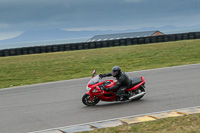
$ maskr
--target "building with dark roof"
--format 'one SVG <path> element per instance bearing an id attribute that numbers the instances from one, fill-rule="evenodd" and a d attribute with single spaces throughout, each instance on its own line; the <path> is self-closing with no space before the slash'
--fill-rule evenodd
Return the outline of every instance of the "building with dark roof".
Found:
<path id="1" fill-rule="evenodd" d="M 96 35 L 88 40 L 88 42 L 100 41 L 111 40 L 120 39 L 133 38 L 142 37 L 151 36 L 164 35 L 163 33 L 157 30 L 155 31 L 150 31 L 136 32 L 124 33 L 110 34 L 100 35 Z"/>

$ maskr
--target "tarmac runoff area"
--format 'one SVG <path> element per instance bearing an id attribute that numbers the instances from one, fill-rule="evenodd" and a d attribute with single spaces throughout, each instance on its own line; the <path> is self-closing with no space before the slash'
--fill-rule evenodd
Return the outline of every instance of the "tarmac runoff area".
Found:
<path id="1" fill-rule="evenodd" d="M 122 125 L 132 124 L 144 122 L 148 121 L 152 121 L 165 118 L 172 117 L 178 117 L 193 114 L 200 113 L 200 106 L 195 106 L 197 107 L 193 107 L 178 109 L 165 111 L 139 115 L 125 117 L 112 119 L 108 120 L 94 122 L 81 124 L 62 127 L 51 129 L 44 130 L 40 131 L 30 132 L 31 133 L 69 133 L 87 131 L 91 131 L 95 129 L 105 128 L 112 127 L 116 127 Z"/>

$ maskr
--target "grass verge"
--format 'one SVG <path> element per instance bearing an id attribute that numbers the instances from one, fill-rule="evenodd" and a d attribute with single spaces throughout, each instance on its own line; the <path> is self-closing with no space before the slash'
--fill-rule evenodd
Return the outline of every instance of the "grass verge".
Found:
<path id="1" fill-rule="evenodd" d="M 96 129 L 92 131 L 82 132 L 80 133 L 200 133 L 200 114 L 192 114 L 194 115 L 189 115 L 181 117 L 177 117 L 161 119 L 153 121 L 136 124 L 124 125 L 116 127 L 101 129 Z"/>
<path id="2" fill-rule="evenodd" d="M 78 78 L 91 76 L 93 69 L 97 69 L 97 73 L 106 73 L 110 71 L 113 66 L 118 65 L 122 68 L 123 71 L 131 71 L 149 69 L 165 67 L 181 65 L 197 63 L 200 63 L 200 40 L 199 39 L 195 40 L 190 40 L 171 42 L 160 43 L 141 45 L 136 45 L 106 48 L 85 50 L 75 51 L 70 51 L 51 53 L 38 54 L 18 56 L 0 57 L 0 88 L 6 88 L 16 86 L 26 85 L 38 83 L 48 82 Z"/>

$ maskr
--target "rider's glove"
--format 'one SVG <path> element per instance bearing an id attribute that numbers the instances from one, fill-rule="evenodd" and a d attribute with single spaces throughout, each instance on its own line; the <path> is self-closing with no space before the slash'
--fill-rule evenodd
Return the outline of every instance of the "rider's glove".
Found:
<path id="1" fill-rule="evenodd" d="M 104 88 L 104 91 L 108 92 L 109 90 L 110 92 L 110 88 Z"/>
<path id="2" fill-rule="evenodd" d="M 99 74 L 100 79 L 101 78 L 106 77 L 106 74 Z"/>
<path id="3" fill-rule="evenodd" d="M 99 77 L 102 78 L 103 78 L 103 74 L 99 74 Z"/>

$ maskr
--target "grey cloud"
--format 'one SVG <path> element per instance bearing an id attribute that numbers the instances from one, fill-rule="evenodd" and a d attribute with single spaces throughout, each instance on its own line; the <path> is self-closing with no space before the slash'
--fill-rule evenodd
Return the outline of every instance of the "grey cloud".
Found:
<path id="1" fill-rule="evenodd" d="M 145 0 L 122 0 L 125 2 L 132 3 L 143 2 Z"/>
<path id="2" fill-rule="evenodd" d="M 174 19 L 168 20 L 163 18 L 174 18 L 178 16 L 194 16 L 200 12 L 200 2 L 197 0 L 139 0 L 75 0 L 0 0 L 0 30 L 6 29 L 5 30 L 11 29 L 22 30 L 37 28 L 64 28 L 87 27 L 107 26 L 120 25 L 133 25 L 142 24 L 161 23 L 159 24 L 166 23 L 172 24 L 179 23 L 172 20 Z"/>

